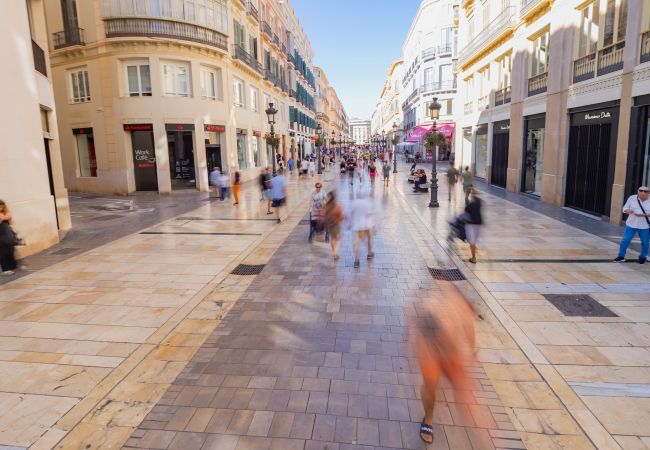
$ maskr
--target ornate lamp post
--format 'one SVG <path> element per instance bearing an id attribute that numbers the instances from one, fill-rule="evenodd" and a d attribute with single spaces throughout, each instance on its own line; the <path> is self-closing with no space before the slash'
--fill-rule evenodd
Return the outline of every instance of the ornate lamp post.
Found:
<path id="1" fill-rule="evenodd" d="M 438 145 L 436 144 L 434 149 L 432 146 L 432 163 L 431 186 L 431 198 L 428 206 L 432 208 L 440 206 L 437 199 L 438 182 L 437 181 L 437 167 L 436 154 Z M 436 122 L 439 117 L 441 106 L 441 104 L 437 102 L 437 97 L 434 97 L 431 103 L 428 105 L 429 115 L 433 122 L 432 132 L 436 135 L 437 126 Z"/>
<path id="2" fill-rule="evenodd" d="M 272 138 L 275 138 L 274 128 L 275 120 L 275 116 L 278 111 L 274 108 L 274 104 L 271 102 L 268 107 L 265 111 L 270 128 L 270 133 Z M 273 152 L 272 171 L 274 177 L 277 173 L 276 166 L 276 150 L 272 145 Z"/>
<path id="3" fill-rule="evenodd" d="M 396 144 L 397 132 L 399 131 L 399 127 L 395 121 L 392 126 L 393 136 L 393 173 L 397 173 L 397 159 Z"/>
<path id="4" fill-rule="evenodd" d="M 322 127 L 320 123 L 317 125 L 316 132 L 317 138 L 315 143 L 317 148 L 318 166 L 318 174 L 322 174 L 322 167 L 321 160 L 322 162 L 321 152 L 322 144 L 321 139 Z"/>

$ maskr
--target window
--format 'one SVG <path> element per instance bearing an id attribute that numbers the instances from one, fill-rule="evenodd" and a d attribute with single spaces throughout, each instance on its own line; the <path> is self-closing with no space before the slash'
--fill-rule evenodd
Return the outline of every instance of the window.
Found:
<path id="1" fill-rule="evenodd" d="M 243 26 L 236 20 L 233 20 L 234 26 L 234 31 L 235 45 L 239 47 L 244 50 L 246 50 L 245 39 L 245 30 Z"/>
<path id="2" fill-rule="evenodd" d="M 201 94 L 203 98 L 215 100 L 221 98 L 220 89 L 219 90 L 220 82 L 219 72 L 215 69 L 207 67 L 201 67 Z"/>
<path id="3" fill-rule="evenodd" d="M 251 110 L 255 112 L 259 112 L 259 92 L 257 88 L 251 87 L 250 90 L 250 94 Z"/>
<path id="4" fill-rule="evenodd" d="M 490 75 L 489 66 L 487 66 L 479 71 L 480 75 L 480 96 L 485 96 L 489 94 L 490 88 Z"/>
<path id="5" fill-rule="evenodd" d="M 181 62 L 162 62 L 162 69 L 163 93 L 166 96 L 177 96 L 188 97 L 190 94 L 189 79 L 189 64 Z"/>
<path id="6" fill-rule="evenodd" d="M 595 1 L 581 11 L 581 19 L 578 42 L 578 58 L 580 58 L 596 52 L 599 34 L 599 7 L 600 1 Z"/>
<path id="7" fill-rule="evenodd" d="M 511 86 L 511 61 L 512 55 L 508 54 L 497 60 L 499 73 L 498 74 L 498 89 L 502 89 Z"/>
<path id="8" fill-rule="evenodd" d="M 549 31 L 547 30 L 534 39 L 532 45 L 531 65 L 530 76 L 532 77 L 543 74 L 547 71 L 548 57 L 549 59 L 548 53 Z"/>
<path id="9" fill-rule="evenodd" d="M 139 62 L 125 62 L 126 72 L 126 78 L 127 92 L 129 96 L 151 96 L 152 94 L 150 72 L 150 67 L 148 61 L 143 61 Z"/>
<path id="10" fill-rule="evenodd" d="M 259 167 L 261 164 L 261 162 L 259 150 L 259 139 L 261 139 L 257 136 L 253 136 L 251 140 L 251 144 L 253 156 L 255 167 Z"/>
<path id="11" fill-rule="evenodd" d="M 451 99 L 447 99 L 446 102 L 446 114 L 448 115 L 452 115 L 453 113 L 453 100 Z"/>
<path id="12" fill-rule="evenodd" d="M 80 129 L 72 129 L 76 139 L 77 151 L 79 163 L 79 169 L 80 177 L 97 177 L 97 165 L 94 142 L 93 132 L 93 128 L 84 128 Z"/>
<path id="13" fill-rule="evenodd" d="M 71 99 L 73 103 L 89 102 L 91 99 L 89 87 L 89 81 L 87 68 L 82 68 L 80 69 L 73 69 L 70 73 L 70 85 Z"/>
<path id="14" fill-rule="evenodd" d="M 270 95 L 264 94 L 264 101 L 265 109 L 268 108 L 271 101 Z"/>
<path id="15" fill-rule="evenodd" d="M 434 68 L 430 67 L 424 70 L 424 74 L 423 83 L 426 86 L 431 84 L 434 82 L 433 75 L 433 69 Z"/>
<path id="16" fill-rule="evenodd" d="M 439 67 L 439 79 L 441 83 L 445 83 L 445 86 L 449 86 L 447 85 L 452 82 L 454 77 L 453 78 L 452 65 L 450 64 L 445 64 L 440 66 Z"/>
<path id="17" fill-rule="evenodd" d="M 285 103 L 281 102 L 278 109 L 279 110 L 280 120 L 285 121 L 287 117 L 287 109 Z"/>
<path id="18" fill-rule="evenodd" d="M 235 78 L 233 81 L 233 97 L 234 105 L 240 107 L 245 107 L 245 103 L 244 82 L 240 80 Z"/>
<path id="19" fill-rule="evenodd" d="M 249 47 L 251 56 L 256 60 L 258 59 L 258 42 L 257 37 L 250 37 L 249 40 Z"/>
<path id="20" fill-rule="evenodd" d="M 237 153 L 239 168 L 240 170 L 245 169 L 249 166 L 247 165 L 246 148 L 246 135 L 238 134 L 237 137 Z"/>

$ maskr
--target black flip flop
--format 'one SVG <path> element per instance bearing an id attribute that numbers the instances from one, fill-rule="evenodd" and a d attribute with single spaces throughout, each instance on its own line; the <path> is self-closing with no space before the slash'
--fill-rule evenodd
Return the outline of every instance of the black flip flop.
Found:
<path id="1" fill-rule="evenodd" d="M 434 436 L 433 435 L 433 430 L 431 425 L 428 425 L 423 422 L 425 421 L 423 421 L 420 426 L 419 435 L 422 440 L 426 444 L 431 444 L 433 441 Z M 425 440 L 422 436 L 423 434 L 429 436 L 431 436 L 431 441 L 429 442 Z"/>

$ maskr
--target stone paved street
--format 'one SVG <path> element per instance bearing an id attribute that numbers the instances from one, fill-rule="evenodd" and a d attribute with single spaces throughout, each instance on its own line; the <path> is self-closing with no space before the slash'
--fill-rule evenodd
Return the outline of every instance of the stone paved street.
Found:
<path id="1" fill-rule="evenodd" d="M 435 449 L 639 449 L 650 448 L 649 431 L 650 267 L 606 262 L 615 252 L 615 243 L 492 195 L 484 194 L 486 220 L 476 265 L 467 264 L 467 245 L 446 243 L 447 221 L 461 205 L 447 202 L 446 186 L 441 182 L 440 209 L 427 209 L 428 195 L 411 193 L 402 168 L 396 183 L 385 190 L 379 183 L 374 195 L 384 214 L 376 239 L 375 259 L 353 270 L 351 231 L 345 230 L 341 260 L 334 264 L 322 236 L 307 244 L 307 196 L 313 181 L 291 179 L 289 214 L 280 226 L 269 220 L 254 188 L 247 189 L 240 210 L 218 201 L 33 273 L 0 288 L 0 445 L 34 449 L 127 448 L 184 449 L 346 449 L 424 448 L 416 430 L 422 414 L 419 398 L 419 378 L 405 326 L 417 305 L 439 293 L 440 283 L 432 278 L 426 267 L 459 267 L 469 280 L 454 283 L 465 292 L 477 312 L 477 362 L 472 365 L 472 403 L 458 404 L 446 382 L 441 386 L 434 418 Z M 563 315 L 544 294 L 588 294 L 618 317 L 573 317 Z M 259 276 L 229 274 L 237 264 L 267 264 Z M 349 202 L 351 192 L 347 183 L 326 172 L 326 187 L 338 186 L 343 202 Z"/>

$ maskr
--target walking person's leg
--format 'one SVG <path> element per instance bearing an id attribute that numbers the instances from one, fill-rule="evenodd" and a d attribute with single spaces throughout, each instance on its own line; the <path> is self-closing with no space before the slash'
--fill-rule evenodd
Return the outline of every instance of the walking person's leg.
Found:
<path id="1" fill-rule="evenodd" d="M 234 205 L 238 205 L 239 201 L 239 193 L 240 185 L 234 184 L 233 187 L 233 193 L 234 201 Z"/>
<path id="2" fill-rule="evenodd" d="M 360 254 L 361 238 L 362 240 L 361 234 L 358 230 L 355 235 L 354 252 L 355 261 L 354 262 L 354 268 L 359 267 L 360 263 Z"/>
<path id="3" fill-rule="evenodd" d="M 374 256 L 373 248 L 372 243 L 372 231 L 368 229 L 367 236 L 367 248 L 368 254 L 367 258 L 371 260 Z"/>
<path id="4" fill-rule="evenodd" d="M 15 258 L 14 247 L 10 245 L 0 245 L 0 266 L 2 272 L 13 272 L 17 267 L 17 263 Z"/>
<path id="5" fill-rule="evenodd" d="M 641 242 L 641 252 L 639 256 L 639 262 L 643 261 L 644 263 L 647 258 L 650 244 L 650 229 L 639 229 L 638 231 Z"/>
<path id="6" fill-rule="evenodd" d="M 620 246 L 618 254 L 618 258 L 625 258 L 626 253 L 629 246 L 637 231 L 637 229 L 627 226 L 626 225 Z"/>

